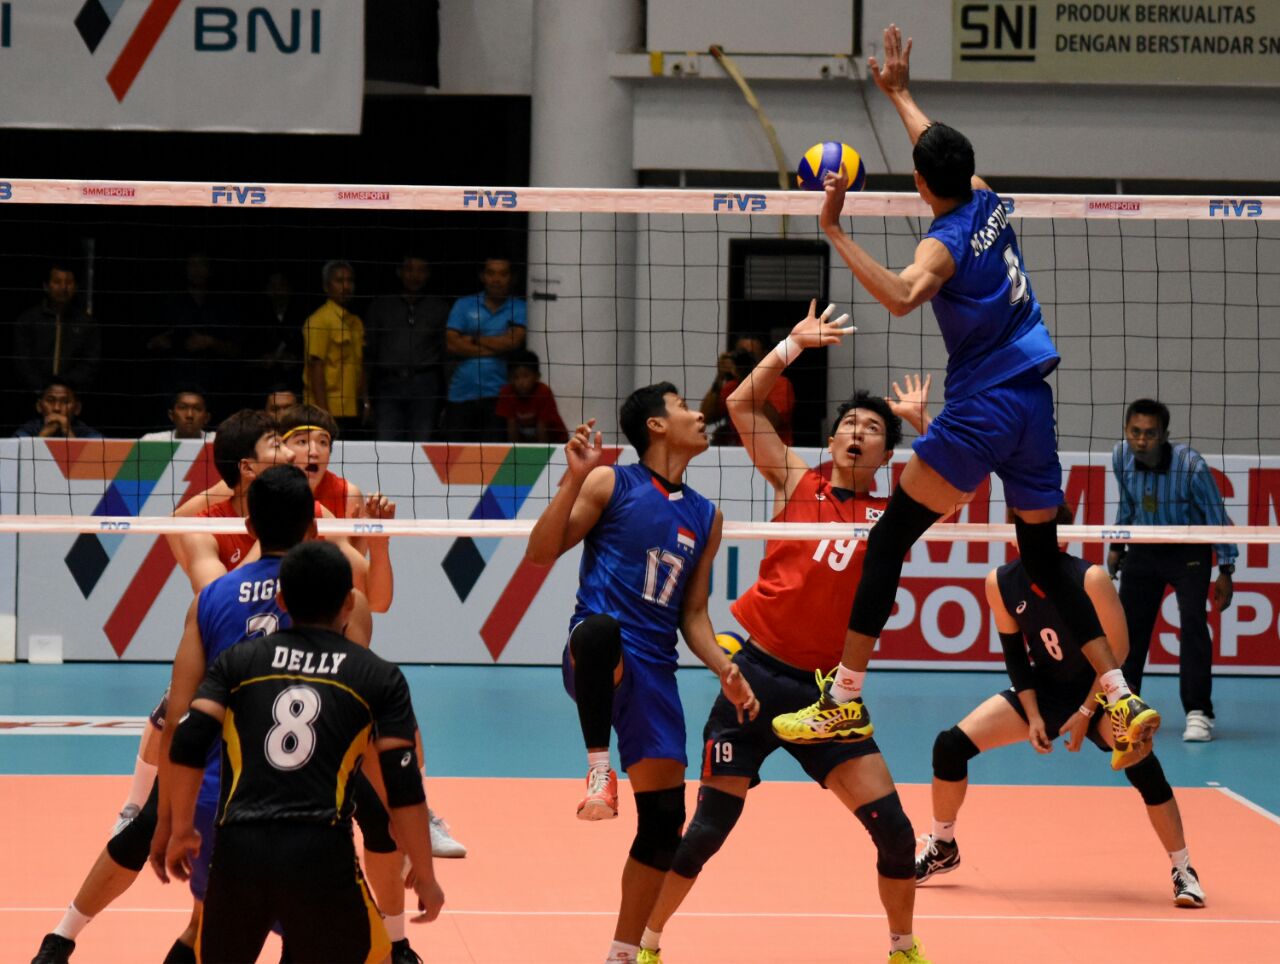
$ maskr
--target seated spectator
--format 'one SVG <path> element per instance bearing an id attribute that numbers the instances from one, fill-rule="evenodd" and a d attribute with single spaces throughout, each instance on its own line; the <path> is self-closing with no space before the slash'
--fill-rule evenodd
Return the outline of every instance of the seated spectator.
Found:
<path id="1" fill-rule="evenodd" d="M 496 414 L 506 421 L 508 440 L 512 442 L 539 442 L 562 443 L 567 441 L 567 431 L 559 413 L 553 391 L 540 380 L 540 367 L 538 355 L 528 350 L 520 349 L 509 354 L 507 363 L 509 382 L 501 387 L 496 407 Z"/>
<path id="2" fill-rule="evenodd" d="M 494 256 L 487 259 L 480 274 L 484 291 L 458 299 L 451 310 L 446 325 L 446 350 L 456 364 L 450 381 L 444 422 L 446 435 L 449 439 L 471 441 L 502 441 L 507 434 L 496 412 L 497 397 L 507 380 L 505 354 L 524 346 L 527 325 L 526 305 L 523 299 L 511 295 L 513 284 L 513 265 L 507 258 Z"/>
<path id="3" fill-rule="evenodd" d="M 13 352 L 15 373 L 20 387 L 34 392 L 43 389 L 47 374 L 65 377 L 76 384 L 87 387 L 92 385 L 100 359 L 101 349 L 99 327 L 77 302 L 77 283 L 74 271 L 63 263 L 53 263 L 43 284 L 45 295 L 42 301 L 18 316 L 13 328 Z"/>
<path id="4" fill-rule="evenodd" d="M 174 397 L 168 415 L 172 428 L 148 433 L 141 436 L 141 441 L 174 441 L 188 439 L 201 439 L 208 441 L 213 439 L 215 433 L 205 430 L 211 417 L 202 392 L 193 387 L 178 391 Z"/>
<path id="5" fill-rule="evenodd" d="M 420 255 L 408 253 L 396 271 L 400 284 L 399 294 L 376 297 L 368 310 L 366 322 L 368 378 L 377 439 L 396 441 L 428 441 L 435 432 L 443 391 L 443 344 L 448 305 L 443 299 L 423 293 L 430 276 L 428 261 Z"/>
<path id="6" fill-rule="evenodd" d="M 272 418 L 278 420 L 285 411 L 300 404 L 301 400 L 294 390 L 281 384 L 277 384 L 268 389 L 264 406 L 265 413 Z"/>
<path id="7" fill-rule="evenodd" d="M 101 438 L 102 434 L 78 418 L 81 407 L 75 388 L 66 380 L 56 376 L 47 379 L 37 397 L 35 405 L 37 416 L 17 428 L 14 437 L 60 438 L 71 439 L 92 439 Z"/>
<path id="8" fill-rule="evenodd" d="M 305 401 L 330 412 L 348 437 L 359 428 L 369 413 L 370 405 L 364 374 L 365 327 L 361 318 L 349 309 L 355 292 L 353 267 L 346 261 L 330 261 L 322 268 L 322 285 L 328 300 L 306 320 L 304 327 L 304 387 Z"/>

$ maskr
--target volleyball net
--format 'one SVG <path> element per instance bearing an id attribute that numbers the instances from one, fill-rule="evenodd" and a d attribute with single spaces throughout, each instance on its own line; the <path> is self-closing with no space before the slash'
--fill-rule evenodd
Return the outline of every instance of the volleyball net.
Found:
<path id="1" fill-rule="evenodd" d="M 209 429 L 238 408 L 263 406 L 270 391 L 302 392 L 305 325 L 327 302 L 321 269 L 345 262 L 355 288 L 337 314 L 360 318 L 361 370 L 372 406 L 343 420 L 329 469 L 397 502 L 395 520 L 324 520 L 324 531 L 436 537 L 393 546 L 400 585 L 446 585 L 447 607 L 485 601 L 468 632 L 497 639 L 491 623 L 559 614 L 521 564 L 522 539 L 564 475 L 562 446 L 497 420 L 484 430 L 448 418 L 461 357 L 449 352 L 443 329 L 454 306 L 481 293 L 487 259 L 511 265 L 511 295 L 523 302 L 526 343 L 567 427 L 595 417 L 610 460 L 633 460 L 616 424 L 619 404 L 633 388 L 668 379 L 696 406 L 716 401 L 719 371 L 739 377 L 804 315 L 811 297 L 850 312 L 859 331 L 838 347 L 807 352 L 789 369 L 791 442 L 807 461 L 820 468 L 834 410 L 858 388 L 883 396 L 908 373 L 933 374 L 930 410 L 941 410 L 946 352 L 929 307 L 894 319 L 858 285 L 817 229 L 821 196 L 804 192 L 698 191 L 11 180 L 0 183 L 10 230 L 0 242 L 0 296 L 13 331 L 4 348 L 12 375 L 0 389 L 5 435 L 35 415 L 56 348 L 59 375 L 76 386 L 81 421 L 104 432 L 105 440 L 0 440 L 0 516 L 15 587 L 27 568 L 65 582 L 72 597 L 127 599 L 162 532 L 224 523 L 172 521 L 175 506 L 218 480 L 207 444 L 178 438 L 140 439 L 168 428 L 178 392 L 197 390 L 210 413 Z M 1238 585 L 1261 579 L 1256 608 L 1237 611 L 1238 623 L 1275 625 L 1280 565 L 1271 562 L 1280 480 L 1280 198 L 1013 195 L 1004 199 L 1037 297 L 1063 360 L 1052 376 L 1066 493 L 1078 525 L 1063 529 L 1076 550 L 1099 562 L 1109 541 L 1240 543 Z M 1110 463 L 1129 401 L 1159 397 L 1172 411 L 1171 434 L 1204 454 L 1223 494 L 1232 529 L 1115 526 L 1118 491 Z M 750 583 L 766 538 L 826 539 L 825 531 L 773 524 L 773 495 L 720 417 L 709 428 L 718 444 L 691 464 L 688 481 L 724 510 L 727 542 L 715 570 L 725 605 Z M 905 575 L 959 591 L 1005 557 L 1004 503 L 997 480 L 913 553 Z M 871 256 L 897 270 L 909 262 L 931 216 L 915 195 L 864 192 L 847 199 L 844 225 Z M 892 464 L 877 476 L 876 494 L 887 495 L 909 453 L 909 428 Z M 389 429 L 379 416 L 416 392 L 428 400 Z M 61 343 L 21 327 L 61 318 Z M 404 277 L 410 260 L 426 266 L 427 278 L 412 294 Z M 942 593 L 940 625 L 954 621 L 950 599 L 967 615 L 969 602 Z M 75 296 L 62 306 L 56 267 L 74 276 Z M 521 649 L 514 624 L 500 652 Z M 866 536 L 855 526 L 841 540 Z"/>

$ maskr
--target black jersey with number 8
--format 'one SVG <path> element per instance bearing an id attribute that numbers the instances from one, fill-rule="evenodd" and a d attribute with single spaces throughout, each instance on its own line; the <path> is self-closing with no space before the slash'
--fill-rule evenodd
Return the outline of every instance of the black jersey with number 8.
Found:
<path id="1" fill-rule="evenodd" d="M 225 651 L 211 666 L 196 695 L 226 706 L 222 735 L 222 780 L 217 822 L 221 825 L 269 820 L 298 820 L 332 824 L 351 816 L 350 780 L 369 742 L 382 736 L 414 740 L 416 726 L 407 684 L 399 668 L 333 631 L 299 626 L 261 639 L 247 640 Z"/>

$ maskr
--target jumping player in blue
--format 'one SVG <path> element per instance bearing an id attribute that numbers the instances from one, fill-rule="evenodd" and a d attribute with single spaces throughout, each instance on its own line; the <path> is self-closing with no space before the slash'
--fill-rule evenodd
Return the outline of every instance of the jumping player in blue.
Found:
<path id="1" fill-rule="evenodd" d="M 588 759 L 587 793 L 578 806 L 579 819 L 598 820 L 617 816 L 617 778 L 609 763 L 610 727 L 617 729 L 620 760 L 636 794 L 637 830 L 623 873 L 621 904 L 608 962 L 635 962 L 644 928 L 680 840 L 685 814 L 684 781 L 687 764 L 684 715 L 676 685 L 678 629 L 694 655 L 718 675 L 725 697 L 742 713 L 754 718 L 759 706 L 749 685 L 718 645 L 707 611 L 710 568 L 721 538 L 722 518 L 713 503 L 681 482 L 689 461 L 709 447 L 702 414 L 690 410 L 674 386 L 665 382 L 638 389 L 626 399 L 620 410 L 621 429 L 640 457 L 640 463 L 624 466 L 602 466 L 602 440 L 592 420 L 579 426 L 566 446 L 567 476 L 530 534 L 527 556 L 531 562 L 547 566 L 580 542 L 584 543 L 577 600 L 563 659 L 565 687 L 576 702 Z"/>
<path id="2" fill-rule="evenodd" d="M 1159 714 L 1129 690 L 1085 591 L 1058 566 L 1057 507 L 1063 502 L 1051 387 L 1043 380 L 1061 360 L 1044 323 L 1004 204 L 975 171 L 973 147 L 961 132 L 928 119 L 908 92 L 910 38 L 904 49 L 900 29 L 892 25 L 884 31 L 885 64 L 868 59 L 876 83 L 893 103 L 912 141 L 915 185 L 935 217 L 911 264 L 898 274 L 875 261 L 843 231 L 840 222 L 848 183 L 843 173 L 827 175 L 820 224 L 859 282 L 896 317 L 931 301 L 948 353 L 945 405 L 923 436 L 913 443 L 914 452 L 884 513 L 871 532 L 840 665 L 814 705 L 773 719 L 774 732 L 790 742 L 865 739 L 874 730 L 860 695 L 869 657 L 892 611 L 905 556 L 932 524 L 970 496 L 992 471 L 1001 479 L 1007 504 L 1015 511 L 1018 548 L 1028 576 L 1049 595 L 1101 681 L 1114 734 L 1129 745 L 1149 741 L 1159 724 Z"/>

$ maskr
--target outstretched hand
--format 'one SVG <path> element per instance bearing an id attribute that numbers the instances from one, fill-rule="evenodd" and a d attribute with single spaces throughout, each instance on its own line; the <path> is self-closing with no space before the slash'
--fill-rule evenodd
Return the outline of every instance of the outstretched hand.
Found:
<path id="1" fill-rule="evenodd" d="M 886 401 L 893 413 L 913 426 L 919 432 L 927 410 L 928 399 L 932 375 L 927 373 L 923 378 L 917 373 L 904 375 L 905 390 L 895 381 L 891 384 L 895 398 L 886 397 Z"/>
<path id="2" fill-rule="evenodd" d="M 565 447 L 568 472 L 577 479 L 582 480 L 600 463 L 603 455 L 602 436 L 601 432 L 595 432 L 593 442 L 592 431 L 597 421 L 593 418 L 578 426 Z"/>
<path id="3" fill-rule="evenodd" d="M 909 37 L 904 48 L 900 29 L 896 24 L 892 24 L 883 31 L 884 61 L 883 66 L 874 55 L 868 57 L 868 66 L 875 82 L 882 91 L 889 95 L 907 91 L 909 84 L 909 59 L 913 41 Z"/>
<path id="4" fill-rule="evenodd" d="M 811 301 L 808 314 L 792 330 L 790 336 L 801 348 L 817 348 L 840 344 L 845 336 L 857 331 L 856 327 L 848 324 L 850 316 L 844 313 L 834 320 L 830 320 L 837 307 L 830 303 L 820 316 L 816 314 L 816 299 Z"/>

